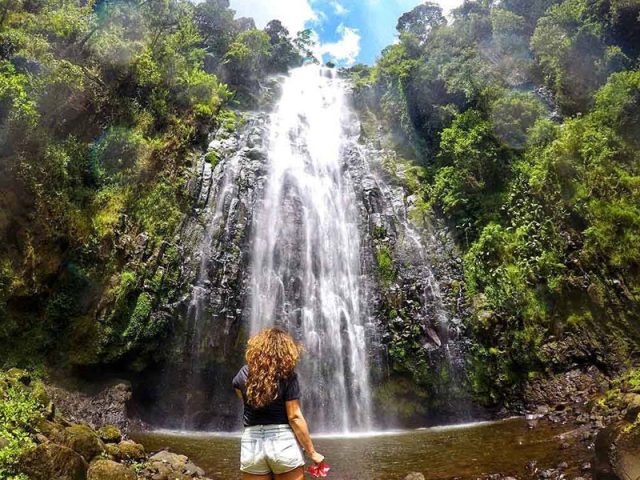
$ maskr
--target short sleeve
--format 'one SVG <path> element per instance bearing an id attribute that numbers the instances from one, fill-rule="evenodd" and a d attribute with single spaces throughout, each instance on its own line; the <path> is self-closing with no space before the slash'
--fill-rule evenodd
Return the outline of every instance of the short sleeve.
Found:
<path id="1" fill-rule="evenodd" d="M 287 380 L 285 384 L 284 395 L 284 401 L 296 400 L 300 398 L 300 388 L 297 374 L 294 372 L 291 377 Z"/>
<path id="2" fill-rule="evenodd" d="M 242 390 L 246 383 L 247 375 L 247 370 L 248 370 L 246 366 L 245 366 L 240 369 L 240 370 L 236 375 L 233 380 L 232 383 L 233 388 L 237 389 Z"/>

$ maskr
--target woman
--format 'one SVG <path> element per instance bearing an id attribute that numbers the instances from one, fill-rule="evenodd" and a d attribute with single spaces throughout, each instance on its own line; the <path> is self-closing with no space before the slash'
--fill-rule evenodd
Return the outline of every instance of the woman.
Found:
<path id="1" fill-rule="evenodd" d="M 295 367 L 302 350 L 285 331 L 279 328 L 271 328 L 263 331 L 249 340 L 246 355 L 247 365 L 243 366 L 234 379 L 233 386 L 237 395 L 244 401 L 244 431 L 241 442 L 241 470 L 244 480 L 275 480 L 302 480 L 304 476 L 304 459 L 300 444 L 313 463 L 321 464 L 325 458 L 320 453 L 316 452 L 309 434 L 307 424 L 302 414 L 299 401 L 300 391 Z"/>

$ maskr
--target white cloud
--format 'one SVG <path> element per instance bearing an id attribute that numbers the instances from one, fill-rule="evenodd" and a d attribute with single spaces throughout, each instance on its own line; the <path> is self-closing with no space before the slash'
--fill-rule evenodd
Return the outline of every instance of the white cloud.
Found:
<path id="1" fill-rule="evenodd" d="M 463 2 L 465 0 L 435 0 L 442 8 L 445 14 L 449 15 L 452 9 L 459 7 Z M 400 6 L 404 11 L 408 11 L 420 4 L 424 3 L 424 0 L 396 0 Z M 375 4 L 380 4 L 380 0 L 368 0 L 370 4 L 377 5 Z"/>
<path id="2" fill-rule="evenodd" d="M 293 34 L 306 28 L 306 23 L 318 20 L 317 14 L 311 6 L 311 0 L 231 0 L 230 5 L 232 9 L 236 10 L 238 17 L 251 17 L 255 20 L 257 28 L 263 28 L 270 20 L 279 19 L 288 30 Z"/>
<path id="3" fill-rule="evenodd" d="M 331 1 L 331 6 L 333 7 L 335 14 L 341 16 L 345 15 L 350 12 L 349 11 L 349 10 L 336 0 L 332 0 L 334 1 Z"/>
<path id="4" fill-rule="evenodd" d="M 361 37 L 358 30 L 354 28 L 347 27 L 341 23 L 335 31 L 342 36 L 338 41 L 319 45 L 318 52 L 319 56 L 328 55 L 332 61 L 340 62 L 350 66 L 355 63 L 356 59 L 360 52 L 360 41 Z"/>
<path id="5" fill-rule="evenodd" d="M 463 0 L 438 0 L 438 2 L 443 9 L 445 14 L 449 15 L 452 9 L 459 7 L 463 2 Z"/>

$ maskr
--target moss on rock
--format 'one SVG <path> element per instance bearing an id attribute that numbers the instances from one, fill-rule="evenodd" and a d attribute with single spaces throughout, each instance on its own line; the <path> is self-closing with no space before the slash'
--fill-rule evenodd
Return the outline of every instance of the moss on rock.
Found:
<path id="1" fill-rule="evenodd" d="M 135 472 L 131 468 L 113 461 L 104 459 L 100 459 L 92 463 L 87 473 L 87 480 L 136 480 L 137 476 Z"/>
<path id="2" fill-rule="evenodd" d="M 143 445 L 137 443 L 130 440 L 126 440 L 116 444 L 109 445 L 107 452 L 118 461 L 137 462 L 143 461 L 146 457 L 146 453 Z"/>
<path id="3" fill-rule="evenodd" d="M 122 434 L 119 428 L 113 425 L 106 425 L 98 429 L 97 433 L 100 439 L 105 443 L 119 443 L 122 438 Z"/>
<path id="4" fill-rule="evenodd" d="M 104 445 L 94 430 L 93 430 L 87 425 L 76 424 L 66 428 L 65 431 L 65 444 L 81 455 L 88 462 L 89 462 L 105 451 Z"/>
<path id="5" fill-rule="evenodd" d="M 86 480 L 87 463 L 82 456 L 70 448 L 53 443 L 46 443 L 38 446 L 30 450 L 20 457 L 19 461 L 20 467 L 20 471 L 28 476 L 30 480 Z"/>

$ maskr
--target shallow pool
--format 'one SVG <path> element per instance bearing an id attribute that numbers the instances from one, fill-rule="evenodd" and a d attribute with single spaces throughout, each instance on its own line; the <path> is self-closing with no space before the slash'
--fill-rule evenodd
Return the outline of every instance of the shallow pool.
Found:
<path id="1" fill-rule="evenodd" d="M 566 460 L 571 466 L 566 473 L 578 476 L 577 466 L 590 459 L 590 453 L 580 444 L 562 450 L 559 435 L 570 431 L 573 427 L 542 424 L 531 430 L 524 419 L 517 418 L 504 421 L 365 435 L 315 437 L 316 449 L 325 455 L 332 469 L 329 478 L 344 480 L 388 480 L 403 479 L 407 473 L 414 471 L 423 473 L 430 480 L 455 478 L 470 479 L 486 474 L 497 473 L 522 476 L 529 462 L 536 461 L 538 468 L 551 468 Z M 132 436 L 150 451 L 166 447 L 175 452 L 187 455 L 213 479 L 238 480 L 239 434 L 208 434 L 188 432 L 146 432 Z"/>

